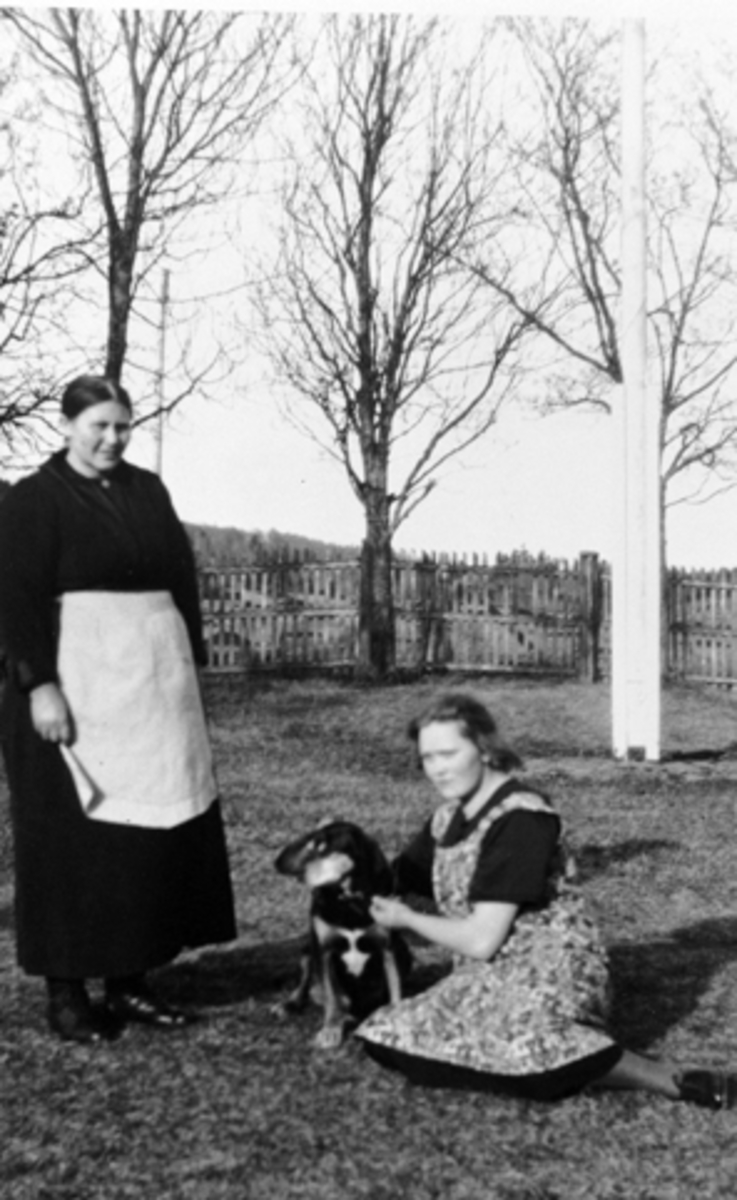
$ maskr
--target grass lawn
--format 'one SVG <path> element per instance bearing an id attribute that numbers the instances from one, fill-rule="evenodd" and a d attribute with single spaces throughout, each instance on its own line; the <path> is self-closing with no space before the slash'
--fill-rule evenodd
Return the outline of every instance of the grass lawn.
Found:
<path id="1" fill-rule="evenodd" d="M 430 681 L 369 690 L 327 680 L 273 680 L 207 684 L 208 701 L 236 887 L 240 936 L 236 943 L 183 957 L 158 975 L 163 993 L 203 1008 L 204 1020 L 184 1033 L 166 1035 L 132 1027 L 109 1047 L 70 1047 L 52 1039 L 45 1030 L 43 986 L 14 967 L 8 836 L 0 833 L 0 1194 L 4 1200 L 668 1200 L 726 1200 L 737 1195 L 737 1113 L 715 1114 L 641 1093 L 589 1093 L 549 1106 L 489 1096 L 416 1089 L 370 1062 L 352 1040 L 335 1052 L 316 1051 L 317 1010 L 286 1020 L 277 1007 L 297 973 L 298 946 L 305 928 L 306 896 L 298 884 L 273 872 L 272 861 L 283 844 L 327 815 L 357 820 L 393 854 L 429 810 L 429 795 L 403 738 L 406 722 L 439 684 Z M 737 1064 L 737 697 L 677 688 L 664 695 L 664 760 L 660 765 L 612 763 L 610 756 L 609 697 L 605 686 L 488 680 L 471 682 L 468 688 L 491 705 L 510 741 L 525 755 L 530 780 L 548 792 L 562 813 L 590 902 L 611 947 L 617 1036 L 633 1049 L 690 1063 Z M 418 971 L 431 972 L 433 955 L 418 951 Z M 726 751 L 718 761 L 688 754 L 717 748 Z"/>

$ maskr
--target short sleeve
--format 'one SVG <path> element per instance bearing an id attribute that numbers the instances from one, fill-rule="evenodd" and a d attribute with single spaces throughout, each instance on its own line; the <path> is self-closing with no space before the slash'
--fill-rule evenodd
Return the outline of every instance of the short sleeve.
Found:
<path id="1" fill-rule="evenodd" d="M 522 905 L 540 903 L 545 897 L 547 880 L 558 845 L 560 824 L 557 814 L 516 810 L 500 818 L 490 829 L 484 841 L 469 891 L 469 902 L 501 902 Z"/>
<path id="2" fill-rule="evenodd" d="M 425 897 L 433 897 L 432 872 L 435 843 L 431 831 L 431 825 L 428 821 L 416 836 L 394 860 L 392 864 L 395 890 L 401 895 L 411 893 Z"/>

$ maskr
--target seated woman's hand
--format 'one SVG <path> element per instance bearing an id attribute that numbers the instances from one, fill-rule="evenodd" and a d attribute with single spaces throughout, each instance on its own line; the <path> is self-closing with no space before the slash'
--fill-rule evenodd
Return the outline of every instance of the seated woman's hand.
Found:
<path id="1" fill-rule="evenodd" d="M 370 907 L 370 912 L 373 920 L 382 927 L 389 929 L 395 929 L 408 928 L 412 914 L 412 910 L 398 898 L 375 895 L 372 899 Z"/>
<path id="2" fill-rule="evenodd" d="M 72 723 L 67 703 L 58 685 L 50 682 L 33 689 L 30 694 L 31 721 L 36 732 L 42 739 L 53 742 L 69 744 L 72 739 Z"/>

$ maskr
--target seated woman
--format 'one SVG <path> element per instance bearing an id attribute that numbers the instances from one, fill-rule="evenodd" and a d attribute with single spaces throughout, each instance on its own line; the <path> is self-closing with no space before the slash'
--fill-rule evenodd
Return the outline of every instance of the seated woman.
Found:
<path id="1" fill-rule="evenodd" d="M 371 1057 L 422 1085 L 495 1090 L 531 1099 L 555 1100 L 588 1086 L 642 1089 L 716 1109 L 737 1106 L 737 1077 L 718 1070 L 685 1069 L 639 1056 L 618 1045 L 607 1030 L 610 985 L 606 952 L 573 878 L 573 866 L 560 835 L 560 820 L 548 801 L 507 773 L 522 765 L 516 754 L 502 743 L 491 714 L 471 696 L 449 693 L 436 701 L 409 727 L 423 770 L 444 802 L 395 862 L 398 892 L 432 896 L 439 913 L 418 912 L 399 898 L 374 897 L 372 915 L 384 928 L 409 930 L 453 954 L 453 971 L 427 991 L 375 1012 L 356 1030 Z"/>

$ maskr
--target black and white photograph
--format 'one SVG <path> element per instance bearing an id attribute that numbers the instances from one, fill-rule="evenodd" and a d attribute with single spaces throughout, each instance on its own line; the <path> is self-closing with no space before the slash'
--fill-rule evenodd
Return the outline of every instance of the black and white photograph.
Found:
<path id="1" fill-rule="evenodd" d="M 393 5 L 0 7 L 0 1195 L 14 1200 L 732 1200 L 737 1191 L 737 15 L 725 4 L 399 3 Z"/>

